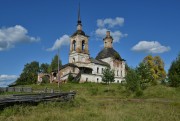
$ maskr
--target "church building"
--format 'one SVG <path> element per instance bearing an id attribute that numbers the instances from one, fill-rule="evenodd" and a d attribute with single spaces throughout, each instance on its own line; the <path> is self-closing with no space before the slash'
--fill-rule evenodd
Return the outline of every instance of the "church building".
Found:
<path id="1" fill-rule="evenodd" d="M 123 79 L 124 81 L 125 73 L 125 60 L 121 58 L 121 57 L 117 51 L 113 49 L 113 38 L 111 35 L 110 31 L 107 31 L 105 36 L 103 40 L 104 46 L 104 47 L 98 54 L 95 58 L 90 57 L 89 47 L 88 42 L 89 44 L 89 36 L 85 34 L 85 33 L 82 28 L 82 23 L 80 17 L 80 12 L 78 12 L 77 30 L 72 35 L 70 38 L 69 62 L 61 67 L 60 67 L 59 71 L 55 71 L 50 74 L 50 82 L 56 82 L 60 79 L 60 82 L 66 82 L 70 73 L 73 76 L 75 81 L 84 82 L 94 82 L 98 83 L 102 82 L 103 69 L 108 68 L 114 69 L 115 77 L 114 83 L 120 83 Z M 42 75 L 44 74 L 40 74 L 38 75 L 38 79 L 39 83 L 42 79 Z M 59 79 L 57 78 L 58 76 L 59 74 Z"/>

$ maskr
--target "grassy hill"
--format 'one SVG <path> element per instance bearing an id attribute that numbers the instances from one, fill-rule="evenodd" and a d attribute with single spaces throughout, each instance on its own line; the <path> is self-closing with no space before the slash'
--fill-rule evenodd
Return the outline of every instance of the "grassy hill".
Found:
<path id="1" fill-rule="evenodd" d="M 74 84 L 69 83 L 61 85 L 60 90 L 63 91 L 68 91 L 73 90 L 77 92 L 77 94 L 74 101 L 66 102 L 55 102 L 41 103 L 36 106 L 28 106 L 28 105 L 8 107 L 0 112 L 0 120 L 5 121 L 50 121 L 180 121 L 180 88 L 173 88 L 160 85 L 150 87 L 145 90 L 143 96 L 137 97 L 133 94 L 127 91 L 126 91 L 125 87 L 118 84 L 112 84 L 109 86 L 101 84 L 88 83 L 80 84 Z M 34 90 L 43 90 L 45 87 L 53 89 L 58 90 L 57 84 L 51 84 L 45 85 L 27 85 L 32 86 Z"/>

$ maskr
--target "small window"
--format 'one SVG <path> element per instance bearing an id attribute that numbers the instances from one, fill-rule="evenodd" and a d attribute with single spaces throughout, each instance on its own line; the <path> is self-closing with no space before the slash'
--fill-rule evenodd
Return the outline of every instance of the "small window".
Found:
<path id="1" fill-rule="evenodd" d="M 86 78 L 86 82 L 88 82 L 88 78 Z"/>
<path id="2" fill-rule="evenodd" d="M 97 84 L 99 82 L 99 78 L 97 78 Z"/>
<path id="3" fill-rule="evenodd" d="M 117 77 L 119 72 L 117 69 Z"/>
<path id="4" fill-rule="evenodd" d="M 75 72 L 75 67 L 73 67 L 73 72 Z"/>
<path id="5" fill-rule="evenodd" d="M 102 74 L 103 72 L 103 67 L 102 69 Z"/>
<path id="6" fill-rule="evenodd" d="M 122 70 L 121 72 L 121 77 L 122 75 Z"/>
<path id="7" fill-rule="evenodd" d="M 117 80 L 117 83 L 119 83 L 119 80 Z"/>

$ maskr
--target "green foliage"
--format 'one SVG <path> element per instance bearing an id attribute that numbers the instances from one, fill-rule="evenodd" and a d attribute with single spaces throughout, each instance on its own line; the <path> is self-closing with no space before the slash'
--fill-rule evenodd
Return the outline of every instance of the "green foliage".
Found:
<path id="1" fill-rule="evenodd" d="M 140 90 L 140 78 L 136 71 L 137 70 L 135 70 L 131 68 L 130 67 L 125 77 L 126 83 L 126 89 L 132 91 L 132 92 L 136 92 L 136 91 Z"/>
<path id="2" fill-rule="evenodd" d="M 77 93 L 73 101 L 65 102 L 43 102 L 35 106 L 23 106 L 19 105 L 6 108 L 0 112 L 0 121 L 27 121 L 25 120 L 32 121 L 57 121 L 61 119 L 63 121 L 122 121 L 120 120 L 127 121 L 171 121 L 179 121 L 180 102 L 179 104 L 180 98 L 180 88 L 167 87 L 162 85 L 158 85 L 149 87 L 143 91 L 143 96 L 137 96 L 141 94 L 140 90 L 136 92 L 127 97 L 123 91 L 125 89 L 119 90 L 125 86 L 119 87 L 121 84 L 111 84 L 111 88 L 112 92 L 105 92 L 106 87 L 102 84 L 92 83 L 82 83 L 78 84 L 70 83 L 66 83 L 61 86 L 61 92 L 72 90 L 76 90 Z M 57 84 L 51 83 L 53 84 L 39 85 L 27 85 L 33 87 L 33 90 L 42 90 L 46 87 L 49 88 L 53 88 L 56 90 L 58 90 Z M 93 88 L 95 91 L 93 92 Z"/>
<path id="3" fill-rule="evenodd" d="M 111 68 L 106 68 L 105 70 L 104 68 L 102 79 L 102 81 L 106 83 L 107 84 L 112 83 L 110 82 L 114 82 L 114 78 L 115 74 L 114 75 L 114 70 L 109 69 Z"/>
<path id="4" fill-rule="evenodd" d="M 176 60 L 172 62 L 172 63 L 168 72 L 169 83 L 171 85 L 169 86 L 178 87 L 180 86 L 180 54 L 179 54 Z"/>
<path id="5" fill-rule="evenodd" d="M 40 72 L 43 73 L 49 73 L 49 70 L 48 70 L 50 66 L 50 65 L 46 63 L 42 63 L 40 66 Z"/>
<path id="6" fill-rule="evenodd" d="M 40 82 L 45 84 L 49 83 L 49 79 L 50 81 L 49 76 L 43 76 L 42 78 L 42 82 Z"/>
<path id="7" fill-rule="evenodd" d="M 139 78 L 140 83 L 140 87 L 141 89 L 145 89 L 150 83 L 151 81 L 152 83 L 152 72 L 150 70 L 149 66 L 145 63 L 140 63 L 138 67 L 136 69 L 137 75 L 138 75 L 140 79 Z"/>
<path id="8" fill-rule="evenodd" d="M 50 67 L 50 71 L 58 70 L 58 55 L 55 55 L 51 62 Z M 61 60 L 59 60 L 59 65 L 61 68 L 62 65 Z"/>
<path id="9" fill-rule="evenodd" d="M 24 67 L 23 71 L 20 76 L 16 81 L 16 84 L 19 85 L 33 84 L 36 83 L 37 79 L 37 77 L 39 70 L 39 62 L 34 61 L 30 63 L 27 63 Z"/>
<path id="10" fill-rule="evenodd" d="M 74 78 L 71 73 L 69 73 L 68 78 L 68 82 L 73 82 Z"/>
<path id="11" fill-rule="evenodd" d="M 166 77 L 166 73 L 164 69 L 164 63 L 162 59 L 158 56 L 153 57 L 150 55 L 146 56 L 143 60 L 143 64 L 144 63 L 148 65 L 152 75 L 152 79 L 151 81 L 153 85 L 156 85 L 158 82 L 159 80 L 159 82 L 165 79 Z"/>
<path id="12" fill-rule="evenodd" d="M 139 91 L 136 91 L 135 95 L 137 96 L 135 97 L 139 97 L 143 96 L 143 91 L 142 90 L 138 90 Z"/>

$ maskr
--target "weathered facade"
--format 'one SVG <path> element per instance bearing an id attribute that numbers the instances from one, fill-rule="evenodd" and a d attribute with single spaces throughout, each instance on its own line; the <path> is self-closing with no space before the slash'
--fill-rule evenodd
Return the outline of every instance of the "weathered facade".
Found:
<path id="1" fill-rule="evenodd" d="M 50 82 L 56 81 L 60 80 L 60 82 L 66 82 L 70 73 L 71 73 L 74 78 L 74 80 L 76 80 L 80 82 L 98 82 L 96 83 L 102 82 L 102 74 L 104 69 L 106 68 L 110 68 L 114 70 L 115 76 L 115 83 L 120 83 L 123 79 L 124 81 L 125 73 L 125 60 L 121 58 L 121 57 L 118 52 L 113 49 L 113 38 L 110 34 L 110 31 L 107 31 L 105 38 L 103 40 L 104 44 L 104 48 L 100 51 L 96 57 L 97 58 L 91 58 L 90 55 L 88 47 L 89 37 L 82 29 L 82 24 L 80 19 L 80 15 L 78 15 L 77 29 L 74 34 L 70 37 L 70 46 L 69 59 L 69 63 L 65 65 L 62 66 L 59 71 L 53 72 L 52 73 L 50 78 Z M 41 80 L 42 77 L 38 76 L 38 81 Z M 58 76 L 59 74 L 59 78 L 57 78 Z"/>

